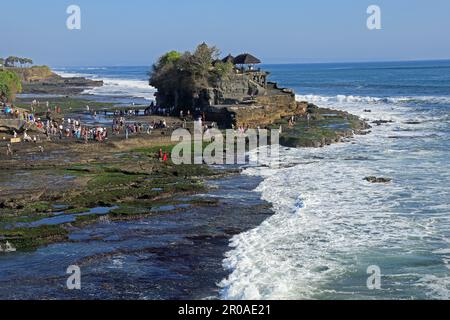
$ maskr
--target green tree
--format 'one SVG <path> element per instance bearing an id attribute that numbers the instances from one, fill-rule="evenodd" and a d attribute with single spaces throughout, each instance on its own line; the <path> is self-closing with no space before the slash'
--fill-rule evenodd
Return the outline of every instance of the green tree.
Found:
<path id="1" fill-rule="evenodd" d="M 199 90 L 203 89 L 209 86 L 212 74 L 212 70 L 214 72 L 213 61 L 218 58 L 219 54 L 219 50 L 215 47 L 210 47 L 205 43 L 201 43 L 203 44 L 199 45 L 189 61 L 190 71 L 193 77 L 194 87 Z"/>
<path id="2" fill-rule="evenodd" d="M 8 56 L 10 57 L 6 58 L 5 62 L 5 66 L 8 67 L 14 67 L 17 61 L 18 61 L 18 57 L 12 56 Z"/>
<path id="3" fill-rule="evenodd" d="M 181 54 L 175 51 L 168 52 L 160 58 L 157 63 L 153 65 L 150 77 L 150 84 L 158 89 L 158 102 L 168 106 L 178 107 L 181 99 L 185 106 L 193 106 L 197 98 L 209 88 L 215 85 L 218 80 L 233 70 L 233 65 L 221 62 L 215 63 L 220 53 L 216 47 L 209 47 L 206 43 L 202 43 L 195 49 L 194 53 L 188 52 Z"/>
<path id="4" fill-rule="evenodd" d="M 16 67 L 17 65 L 17 64 L 21 67 L 34 64 L 32 59 L 19 57 L 14 56 L 10 56 L 4 60 L 4 66 L 7 67 Z"/>
<path id="5" fill-rule="evenodd" d="M 179 89 L 183 78 L 183 70 L 181 60 L 184 55 L 175 51 L 171 51 L 159 58 L 157 63 L 152 66 L 152 71 L 150 75 L 150 85 L 158 88 L 159 94 L 167 96 L 171 98 L 169 103 L 177 106 L 178 104 L 179 97 L 181 93 Z"/>
<path id="6" fill-rule="evenodd" d="M 19 63 L 22 65 L 20 66 L 25 65 L 25 67 L 29 67 L 28 66 L 33 64 L 33 60 L 28 58 L 19 58 Z"/>
<path id="7" fill-rule="evenodd" d="M 21 92 L 22 90 L 21 82 L 19 77 L 16 73 L 9 71 L 0 71 L 0 100 L 4 102 L 11 102 L 15 100 L 16 94 Z"/>

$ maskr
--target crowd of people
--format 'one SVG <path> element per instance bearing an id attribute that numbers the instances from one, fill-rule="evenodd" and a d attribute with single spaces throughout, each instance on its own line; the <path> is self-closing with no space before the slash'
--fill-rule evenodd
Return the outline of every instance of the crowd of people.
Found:
<path id="1" fill-rule="evenodd" d="M 151 134 L 153 130 L 164 129 L 168 128 L 167 124 L 165 120 L 155 121 L 150 122 L 152 123 L 144 124 L 140 122 L 127 123 L 125 117 L 121 117 L 117 118 L 114 118 L 112 126 L 112 131 L 114 135 L 118 135 L 125 134 L 128 139 L 129 135 L 145 133 L 149 135 Z"/>
<path id="2" fill-rule="evenodd" d="M 19 137 L 15 130 L 13 133 L 14 138 L 22 138 L 21 141 L 38 143 L 43 138 L 49 141 L 56 139 L 59 140 L 67 140 L 71 139 L 78 140 L 88 143 L 90 141 L 103 142 L 109 140 L 109 133 L 113 136 L 120 136 L 128 139 L 130 135 L 146 134 L 150 135 L 155 130 L 164 130 L 169 128 L 165 118 L 146 122 L 135 121 L 134 117 L 156 115 L 163 117 L 168 116 L 174 112 L 175 108 L 164 108 L 156 106 L 154 103 L 144 110 L 136 108 L 126 109 L 118 109 L 112 112 L 107 110 L 103 111 L 106 119 L 110 118 L 113 123 L 109 126 L 105 127 L 106 122 L 102 121 L 98 121 L 97 111 L 86 105 L 86 110 L 95 121 L 91 123 L 87 120 L 80 121 L 84 116 L 74 118 L 61 118 L 62 110 L 59 106 L 50 107 L 49 103 L 43 103 L 36 100 L 31 102 L 31 109 L 25 110 L 14 106 L 10 104 L 3 104 L 3 112 L 6 117 L 26 121 L 28 125 L 24 126 L 22 130 L 23 136 Z M 190 109 L 182 110 L 179 113 L 183 128 L 187 128 L 187 120 L 191 121 L 195 119 L 192 115 Z M 205 121 L 205 114 L 200 114 L 198 120 L 205 134 L 209 129 L 216 127 L 215 124 L 208 126 Z M 9 157 L 13 155 L 12 145 L 8 143 L 6 152 Z M 162 161 L 166 161 L 168 157 L 167 153 L 162 152 L 158 156 Z M 29 135 L 29 132 L 35 132 L 37 135 Z M 43 149 L 40 145 L 39 150 L 43 153 Z M 37 133 L 39 130 L 41 134 Z"/>
<path id="3" fill-rule="evenodd" d="M 99 126 L 93 127 L 84 126 L 78 118 L 78 120 L 70 119 L 71 118 L 65 119 L 63 118 L 60 123 L 50 123 L 46 130 L 46 135 L 48 136 L 58 134 L 60 139 L 63 139 L 63 137 L 70 138 L 75 138 L 79 140 L 84 140 L 86 144 L 90 140 L 95 141 L 102 142 L 108 139 L 108 131 L 106 127 Z"/>
<path id="4" fill-rule="evenodd" d="M 155 105 L 153 101 L 151 104 L 151 105 L 144 110 L 144 115 L 149 116 L 153 115 L 164 116 L 169 116 L 173 113 L 175 109 L 174 107 L 170 108 L 162 107 Z"/>

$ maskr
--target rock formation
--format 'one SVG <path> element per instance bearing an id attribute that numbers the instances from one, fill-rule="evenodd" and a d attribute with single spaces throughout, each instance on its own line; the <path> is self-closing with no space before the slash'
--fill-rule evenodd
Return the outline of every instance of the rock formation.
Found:
<path id="1" fill-rule="evenodd" d="M 296 103 L 294 91 L 287 89 L 279 88 L 276 83 L 268 82 L 269 72 L 254 67 L 262 61 L 249 54 L 243 54 L 234 58 L 230 55 L 221 60 L 212 57 L 218 51 L 214 47 L 210 48 L 205 44 L 201 44 L 194 53 L 182 53 L 170 52 L 159 59 L 158 63 L 153 66 L 153 72 L 149 83 L 158 89 L 156 96 L 157 106 L 169 109 L 175 114 L 181 111 L 190 111 L 194 114 L 205 114 L 208 121 L 214 121 L 224 127 L 229 127 L 233 124 L 237 126 L 260 126 L 270 124 L 284 116 L 305 114 L 307 106 L 303 103 Z"/>
<path id="2" fill-rule="evenodd" d="M 45 94 L 68 95 L 73 95 L 78 94 L 89 88 L 98 87 L 103 85 L 103 81 L 96 81 L 80 77 L 72 77 L 64 78 L 54 73 L 47 66 L 36 66 L 29 68 L 7 68 L 16 73 L 21 78 L 22 84 L 22 92 L 29 94 Z"/>

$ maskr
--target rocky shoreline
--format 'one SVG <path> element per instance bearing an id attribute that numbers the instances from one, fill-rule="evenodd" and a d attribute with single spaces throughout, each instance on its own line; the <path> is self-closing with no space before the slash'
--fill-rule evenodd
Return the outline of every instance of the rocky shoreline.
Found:
<path id="1" fill-rule="evenodd" d="M 286 117 L 274 123 L 270 128 L 275 129 L 281 126 L 283 130 L 280 136 L 280 144 L 284 146 L 295 148 L 319 148 L 336 143 L 345 142 L 355 135 L 365 135 L 370 133 L 371 126 L 364 120 L 347 112 L 331 109 L 321 108 L 309 103 L 305 114 L 295 118 L 295 122 L 289 124 L 290 117 Z"/>
<path id="2" fill-rule="evenodd" d="M 229 250 L 229 242 L 232 237 L 259 225 L 272 214 L 271 206 L 260 199 L 260 195 L 252 191 L 260 182 L 257 178 L 243 177 L 237 174 L 222 178 L 207 181 L 208 192 L 190 196 L 182 196 L 179 200 L 185 201 L 199 199 L 216 204 L 191 207 L 176 211 L 168 211 L 122 220 L 115 220 L 105 216 L 95 224 L 86 225 L 81 228 L 73 226 L 69 229 L 68 239 L 62 244 L 53 244 L 41 247 L 38 251 L 18 252 L 0 256 L 0 263 L 4 272 L 0 277 L 0 298 L 9 299 L 97 299 L 220 299 L 220 293 L 217 284 L 227 276 L 227 272 L 222 266 L 223 255 Z M 65 289 L 66 278 L 64 272 L 68 264 L 75 264 L 83 269 L 83 291 L 69 291 Z M 36 275 L 31 282 L 21 271 L 21 258 L 25 254 L 29 262 L 45 266 L 45 273 L 40 272 L 40 267 L 36 266 L 28 272 L 28 276 Z M 63 251 L 69 253 L 79 253 L 67 258 L 56 258 L 63 255 Z"/>
<path id="3" fill-rule="evenodd" d="M 235 169 L 223 171 L 204 166 L 176 166 L 169 163 L 161 163 L 157 156 L 158 150 L 163 149 L 170 153 L 173 146 L 169 136 L 156 132 L 150 137 L 132 137 L 129 141 L 119 137 L 112 137 L 106 144 L 93 143 L 85 144 L 72 140 L 54 141 L 50 142 L 41 140 L 39 144 L 45 152 L 40 153 L 35 143 L 22 143 L 14 146 L 15 154 L 12 159 L 0 153 L 0 167 L 6 175 L 0 178 L 0 207 L 2 211 L 0 218 L 0 243 L 9 243 L 19 250 L 26 250 L 67 240 L 70 228 L 75 227 L 81 228 L 93 224 L 106 217 L 115 221 L 141 218 L 155 213 L 159 207 L 173 206 L 173 211 L 183 210 L 187 207 L 217 205 L 198 201 L 186 203 L 175 200 L 178 196 L 208 191 L 204 188 L 206 180 L 221 178 L 225 175 L 239 173 Z M 343 142 L 355 134 L 367 134 L 370 127 L 366 122 L 345 112 L 319 108 L 310 104 L 306 115 L 297 116 L 295 125 L 289 126 L 287 117 L 273 123 L 272 128 L 282 127 L 281 144 L 290 147 L 321 147 L 334 143 Z M 86 101 L 78 105 L 70 100 L 60 100 L 63 112 L 77 112 Z M 98 214 L 91 212 L 97 208 L 111 208 L 106 213 Z M 113 108 L 113 106 L 91 103 L 92 108 Z M 51 224 L 39 223 L 49 219 L 56 222 Z M 0 147 L 5 148 L 6 142 L 0 141 Z"/>
<path id="4" fill-rule="evenodd" d="M 11 278 L 0 278 L 0 297 L 22 299 L 38 296 L 43 299 L 118 299 L 217 299 L 221 296 L 217 284 L 228 275 L 222 266 L 223 255 L 229 250 L 229 242 L 232 237 L 256 227 L 273 214 L 272 205 L 260 199 L 260 195 L 253 191 L 259 183 L 258 179 L 241 176 L 239 168 L 233 167 L 227 169 L 204 166 L 177 165 L 161 162 L 157 155 L 160 148 L 169 153 L 173 147 L 169 132 L 155 130 L 151 136 L 143 135 L 132 136 L 129 140 L 113 136 L 105 143 L 92 142 L 87 144 L 71 139 L 47 141 L 42 135 L 38 143 L 15 143 L 13 159 L 0 152 L 0 261 L 8 261 L 8 265 L 15 270 L 14 259 L 26 253 L 32 261 L 35 255 L 45 255 L 50 261 L 55 251 L 64 254 L 57 248 L 64 246 L 64 252 L 84 252 L 75 260 L 66 263 L 80 265 L 85 270 L 96 270 L 105 266 L 105 272 L 96 272 L 93 278 L 83 278 L 91 285 L 82 292 L 69 292 L 64 289 L 64 275 L 59 276 L 59 269 L 64 269 L 64 262 L 55 259 L 47 276 L 36 276 L 34 283 L 29 283 L 16 274 Z M 296 114 L 295 125 L 289 126 L 289 117 L 283 117 L 266 128 L 273 129 L 282 128 L 281 143 L 289 147 L 323 147 L 332 143 L 347 142 L 352 135 L 369 133 L 370 126 L 364 121 L 345 112 L 319 108 L 309 103 L 304 112 Z M 56 98 L 49 98 L 51 105 L 58 105 L 63 112 L 58 117 L 72 117 L 85 112 L 85 105 L 89 104 L 92 112 L 105 113 L 115 110 L 115 105 L 70 98 Z M 152 269 L 147 271 L 152 284 L 136 279 L 123 280 L 107 267 L 112 260 L 125 259 L 128 268 L 146 269 L 150 266 L 166 271 L 154 275 Z M 19 100 L 19 107 L 27 109 L 33 97 Z M 42 92 L 48 87 L 45 82 L 34 84 L 37 91 Z M 69 92 L 73 89 L 56 80 L 55 87 L 60 87 Z M 179 119 L 167 119 L 169 125 L 178 126 Z M 139 277 L 139 272 L 127 272 L 132 277 Z M 6 140 L 0 141 L 0 148 L 5 150 Z M 163 286 L 168 289 L 162 293 L 157 286 Z M 175 277 L 177 281 L 170 281 L 167 277 Z M 51 89 L 52 95 L 58 91 Z"/>
<path id="5" fill-rule="evenodd" d="M 22 82 L 22 94 L 33 95 L 44 95 L 67 96 L 77 95 L 88 89 L 103 86 L 103 81 L 97 81 L 81 77 L 63 77 L 58 75 L 45 66 L 37 66 L 29 68 L 6 68 L 18 74 Z"/>

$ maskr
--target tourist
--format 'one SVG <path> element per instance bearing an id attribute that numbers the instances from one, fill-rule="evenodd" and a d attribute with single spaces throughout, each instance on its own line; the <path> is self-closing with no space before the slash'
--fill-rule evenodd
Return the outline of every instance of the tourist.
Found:
<path id="1" fill-rule="evenodd" d="M 5 115 L 10 115 L 12 111 L 10 107 L 11 106 L 6 105 L 5 109 L 4 113 L 5 111 Z"/>
<path id="2" fill-rule="evenodd" d="M 164 151 L 163 158 L 163 162 L 167 162 L 168 160 L 168 154 L 165 152 Z"/>
<path id="3" fill-rule="evenodd" d="M 7 150 L 6 155 L 11 157 L 13 156 L 13 152 L 11 146 L 12 145 L 8 143 L 7 146 Z"/>
<path id="4" fill-rule="evenodd" d="M 46 139 L 47 141 L 51 141 L 51 139 L 49 133 L 49 129 L 45 129 L 45 133 Z"/>
<path id="5" fill-rule="evenodd" d="M 26 142 L 32 142 L 32 138 L 27 134 L 27 130 L 25 130 L 23 136 L 23 140 Z"/>

